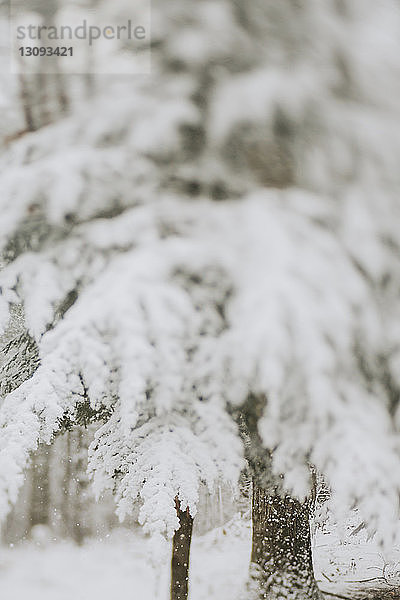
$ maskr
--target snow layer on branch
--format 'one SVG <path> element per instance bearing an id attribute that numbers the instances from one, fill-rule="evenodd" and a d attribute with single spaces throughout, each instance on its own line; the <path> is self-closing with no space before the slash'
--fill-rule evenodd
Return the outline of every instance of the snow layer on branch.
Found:
<path id="1" fill-rule="evenodd" d="M 151 159 L 182 158 L 182 138 L 185 127 L 194 128 L 199 125 L 199 111 L 189 97 L 194 93 L 192 81 L 165 82 L 162 94 L 155 94 L 152 86 L 126 84 L 121 90 L 111 89 L 121 98 L 116 102 L 111 92 L 106 98 L 100 96 L 90 108 L 84 107 L 72 118 L 26 137 L 12 147 L 11 151 L 1 157 L 0 166 L 3 190 L 0 201 L 2 217 L 0 225 L 0 245 L 2 249 L 12 242 L 14 246 L 24 244 L 25 250 L 48 245 L 68 234 L 74 224 L 90 221 L 91 219 L 118 215 L 127 208 L 147 202 L 156 191 L 162 174 Z M 45 232 L 40 237 L 38 230 Z"/>
<path id="2" fill-rule="evenodd" d="M 40 339 L 41 365 L 30 380 L 6 398 L 1 409 L 5 431 L 37 415 L 30 435 L 21 437 L 19 446 L 8 444 L 15 475 L 24 468 L 28 454 L 38 440 L 48 441 L 66 413 L 73 419 L 76 406 L 86 395 L 93 409 L 106 405 L 113 413 L 98 433 L 91 454 L 91 468 L 98 492 L 111 485 L 115 490 L 121 516 L 135 509 L 135 501 L 139 501 L 141 519 L 152 533 L 171 535 L 175 523 L 174 502 L 177 495 L 194 513 L 198 487 L 203 480 L 210 484 L 225 472 L 232 480 L 241 461 L 230 419 L 223 415 L 225 401 L 241 406 L 250 392 L 267 396 L 267 408 L 259 427 L 267 447 L 273 447 L 275 471 L 284 473 L 287 487 L 301 497 L 309 490 L 307 463 L 311 461 L 328 476 L 333 489 L 349 502 L 364 498 L 361 508 L 371 523 L 377 519 L 376 509 L 383 501 L 394 510 L 400 485 L 396 476 L 382 477 L 386 472 L 399 473 L 399 459 L 381 388 L 371 392 L 357 364 L 356 343 L 359 336 L 368 342 L 370 355 L 378 354 L 382 342 L 378 308 L 367 281 L 353 263 L 340 239 L 323 223 L 329 220 L 331 210 L 312 208 L 316 197 L 294 190 L 289 192 L 263 191 L 239 202 L 184 204 L 167 199 L 164 223 L 161 210 L 137 213 L 149 230 L 141 234 L 142 246 L 135 248 L 136 228 L 130 241 L 122 216 L 115 220 L 100 245 L 108 251 L 92 272 L 82 256 L 86 279 L 79 297 L 61 321 Z M 114 253 L 114 238 L 117 243 L 120 229 L 125 232 L 126 251 Z M 52 263 L 67 274 L 72 263 L 61 259 Z M 175 226 L 171 237 L 159 237 L 171 219 Z M 365 471 L 362 481 L 350 475 L 361 468 Z M 364 453 L 365 440 L 370 439 L 371 455 Z M 103 225 L 99 221 L 92 232 L 101 234 Z M 55 247 L 57 253 L 66 248 L 65 242 Z M 85 237 L 92 228 L 87 223 L 83 230 Z M 155 489 L 159 511 L 154 513 Z M 171 440 L 171 456 L 164 450 Z M 344 420 L 352 426 L 341 427 Z"/>
<path id="3" fill-rule="evenodd" d="M 218 481 L 225 480 L 233 484 L 237 481 L 241 465 L 241 448 L 236 429 L 220 401 L 213 394 L 213 383 L 209 382 L 216 333 L 221 327 L 221 318 L 216 315 L 215 275 L 207 269 L 208 252 L 195 252 L 196 244 L 176 242 L 165 242 L 152 256 L 153 263 L 136 252 L 130 259 L 130 265 L 135 263 L 142 269 L 143 282 L 137 274 L 132 281 L 135 289 L 118 295 L 124 304 L 109 321 L 116 321 L 112 343 L 119 375 L 118 400 L 110 419 L 98 432 L 90 452 L 90 468 L 98 494 L 108 487 L 114 488 L 120 517 L 135 510 L 139 500 L 139 520 L 151 534 L 171 537 L 178 524 L 175 507 L 175 498 L 195 516 L 200 484 L 205 483 L 211 488 Z M 161 285 L 153 280 L 162 266 L 160 250 L 168 257 L 166 274 L 171 280 Z M 223 296 L 226 292 L 220 277 L 219 285 Z M 133 302 L 135 295 L 140 299 L 135 310 Z M 202 264 L 196 272 L 196 260 Z M 201 292 L 202 304 L 198 303 Z"/>
<path id="4" fill-rule="evenodd" d="M 210 336 L 221 323 L 215 308 L 216 295 L 212 279 L 194 295 L 182 282 L 189 279 L 197 260 L 199 277 L 204 277 L 213 254 L 197 249 L 198 241 L 154 241 L 154 224 L 149 213 L 147 220 L 150 224 L 149 234 L 144 236 L 144 247 L 113 256 L 102 262 L 101 271 L 87 269 L 84 290 L 62 320 L 40 338 L 41 364 L 31 379 L 5 398 L 1 410 L 5 430 L 4 451 L 14 468 L 7 470 L 3 497 L 15 498 L 7 491 L 26 466 L 29 454 L 38 442 L 48 442 L 66 416 L 73 421 L 77 407 L 87 398 L 94 410 L 107 406 L 112 412 L 111 418 L 100 432 L 97 447 L 97 460 L 105 451 L 107 460 L 96 462 L 96 479 L 99 490 L 100 473 L 104 471 L 102 483 L 122 471 L 128 459 L 126 452 L 137 453 L 136 427 L 159 428 L 159 423 L 169 419 L 170 414 L 185 414 L 201 392 L 210 396 L 209 386 L 202 383 L 208 368 L 202 363 L 198 368 L 194 356 L 202 351 L 204 339 L 199 340 L 200 335 Z M 183 466 L 175 475 L 173 494 L 162 496 L 169 500 L 157 519 L 158 525 L 148 530 L 171 534 L 171 516 L 175 511 L 176 495 L 195 511 L 199 486 L 203 480 L 210 485 L 218 479 L 238 479 L 241 451 L 230 420 L 219 405 L 219 418 L 213 418 L 199 408 L 193 423 L 182 416 L 176 434 L 178 447 L 179 432 L 186 422 L 187 434 L 182 434 L 185 444 L 181 454 L 189 463 L 189 473 L 183 479 Z M 22 436 L 18 447 L 8 441 L 18 423 L 30 418 L 32 412 L 35 419 L 29 435 Z M 35 286 L 32 293 L 25 284 L 21 292 L 28 308 L 38 293 L 38 303 L 42 307 L 49 289 Z M 62 242 L 52 250 L 58 259 L 51 264 L 59 269 L 58 279 L 63 280 L 63 273 L 71 275 L 71 263 L 57 255 L 66 245 Z M 143 501 L 143 514 L 153 515 L 150 497 L 142 494 L 138 497 Z M 121 490 L 121 514 L 133 509 L 133 499 L 128 497 L 123 502 Z M 211 294 L 208 308 L 199 306 L 198 292 L 205 301 L 207 286 Z M 163 474 L 169 473 L 167 479 L 173 478 L 173 463 L 167 462 Z M 111 229 L 101 244 L 104 249 L 113 238 Z M 210 365 L 213 353 L 209 350 L 201 355 Z M 175 439 L 175 434 L 167 428 L 166 439 Z M 30 255 L 25 255 L 16 262 L 27 261 Z M 110 436 L 100 434 L 107 431 L 115 444 L 110 446 Z M 30 276 L 33 270 L 28 266 L 26 276 Z M 199 467 L 202 450 L 204 466 Z M 212 425 L 214 430 L 211 436 L 207 429 Z M 12 265 L 3 273 L 10 273 Z M 127 486 L 128 475 L 123 484 Z"/>
<path id="5" fill-rule="evenodd" d="M 260 193 L 237 208 L 237 221 L 241 223 L 240 235 L 235 235 L 236 250 L 235 293 L 227 306 L 228 327 L 221 337 L 220 355 L 228 375 L 228 385 L 223 391 L 228 401 L 241 405 L 249 392 L 267 397 L 266 411 L 258 426 L 266 446 L 273 449 L 274 471 L 284 474 L 286 487 L 302 498 L 310 489 L 308 463 L 315 464 L 327 477 L 341 500 L 349 505 L 358 502 L 368 521 L 377 522 L 383 503 L 391 515 L 396 513 L 400 488 L 398 440 L 387 410 L 388 392 L 379 383 L 379 372 L 370 380 L 360 365 L 362 361 L 376 361 L 387 345 L 379 307 L 366 279 L 353 263 L 341 241 L 320 222 L 318 226 L 299 210 L 306 199 L 304 193 L 293 192 L 282 194 Z M 364 477 L 354 478 L 355 472 L 362 472 Z M 381 527 L 382 538 L 388 532 Z"/>
<path id="6" fill-rule="evenodd" d="M 207 406 L 207 412 L 212 412 L 218 421 L 219 431 L 209 417 L 204 423 L 195 402 L 190 415 L 173 412 L 153 418 L 132 430 L 129 436 L 124 436 L 120 426 L 123 421 L 118 404 L 111 420 L 98 431 L 90 451 L 90 467 L 98 494 L 108 487 L 115 488 L 118 513 L 121 519 L 135 509 L 139 499 L 141 507 L 138 518 L 148 532 L 171 537 L 178 526 L 175 504 L 175 498 L 179 500 L 182 510 L 188 508 L 193 517 L 196 513 L 200 486 L 204 482 L 212 490 L 216 482 L 226 480 L 235 486 L 240 469 L 240 448 L 234 428 L 218 405 Z M 226 433 L 217 439 L 210 437 L 209 426 L 213 432 Z"/>

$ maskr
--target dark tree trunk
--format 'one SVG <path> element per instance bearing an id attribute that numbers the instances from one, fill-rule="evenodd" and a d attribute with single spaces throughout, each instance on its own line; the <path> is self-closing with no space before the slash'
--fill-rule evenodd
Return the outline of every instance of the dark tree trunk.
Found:
<path id="1" fill-rule="evenodd" d="M 190 549 L 193 525 L 193 519 L 188 510 L 182 511 L 180 507 L 179 499 L 176 499 L 176 509 L 180 524 L 179 529 L 174 533 L 171 566 L 171 583 L 170 596 L 171 600 L 187 600 L 188 596 L 188 581 L 189 565 Z"/>
<path id="2" fill-rule="evenodd" d="M 286 599 L 295 600 L 320 600 L 322 597 L 316 584 L 313 571 L 309 517 L 308 502 L 302 503 L 295 499 L 288 496 L 271 495 L 254 480 L 253 485 L 252 512 L 252 521 L 253 529 L 251 563 L 250 586 L 255 598 L 274 600 Z"/>
<path id="3" fill-rule="evenodd" d="M 281 478 L 272 473 L 272 453 L 264 447 L 258 431 L 258 422 L 264 411 L 266 398 L 251 396 L 242 407 L 240 413 L 237 417 L 253 484 L 252 501 L 252 522 L 253 530 L 251 564 L 247 600 L 322 600 L 322 596 L 316 584 L 313 571 L 309 517 L 309 511 L 312 500 L 302 503 L 288 495 L 283 488 Z"/>

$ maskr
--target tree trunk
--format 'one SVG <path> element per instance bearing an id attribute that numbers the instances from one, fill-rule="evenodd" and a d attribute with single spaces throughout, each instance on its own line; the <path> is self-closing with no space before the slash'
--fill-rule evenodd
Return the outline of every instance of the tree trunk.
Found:
<path id="1" fill-rule="evenodd" d="M 193 519 L 188 510 L 182 511 L 180 507 L 179 499 L 176 499 L 176 508 L 180 524 L 179 529 L 174 533 L 171 567 L 171 583 L 170 596 L 171 600 L 187 600 L 188 596 L 188 583 L 189 563 L 190 549 L 193 525 Z"/>
<path id="2" fill-rule="evenodd" d="M 272 452 L 265 448 L 258 431 L 258 422 L 264 412 L 266 397 L 250 396 L 242 406 L 237 419 L 253 484 L 252 501 L 252 518 L 253 532 L 250 574 L 246 600 L 322 600 L 322 596 L 316 584 L 313 571 L 309 517 L 309 510 L 312 506 L 311 501 L 301 502 L 289 496 L 282 486 L 282 479 L 272 472 Z"/>
<path id="3" fill-rule="evenodd" d="M 86 516 L 88 479 L 86 471 L 87 463 L 87 435 L 85 430 L 79 427 L 75 427 L 74 431 L 70 432 L 72 444 L 72 460 L 71 469 L 72 473 L 71 480 L 71 512 L 72 518 L 71 529 L 71 533 L 74 540 L 78 545 L 82 544 L 88 532 L 86 525 Z"/>
<path id="4" fill-rule="evenodd" d="M 302 503 L 295 499 L 288 496 L 269 495 L 265 489 L 253 481 L 252 514 L 253 529 L 250 580 L 249 586 L 253 593 L 254 598 L 273 600 L 306 600 L 320 600 L 322 596 L 316 584 L 313 571 L 309 517 L 308 502 Z"/>
<path id="5" fill-rule="evenodd" d="M 62 498 L 60 511 L 61 513 L 63 528 L 63 535 L 67 537 L 71 536 L 72 523 L 71 508 L 71 499 L 70 490 L 72 473 L 71 465 L 72 461 L 71 454 L 71 432 L 67 431 L 65 434 L 65 446 L 63 462 L 63 467 L 64 471 L 63 475 Z"/>
<path id="6" fill-rule="evenodd" d="M 19 81 L 19 87 L 20 97 L 22 109 L 24 116 L 24 120 L 25 128 L 22 132 L 33 132 L 36 128 L 33 113 L 32 103 L 32 99 L 30 94 L 28 81 L 26 75 L 22 72 L 18 75 Z"/>
<path id="7" fill-rule="evenodd" d="M 49 519 L 49 456 L 50 448 L 46 445 L 41 445 L 37 450 L 32 457 L 32 482 L 30 504 L 30 527 L 37 525 L 49 525 Z"/>

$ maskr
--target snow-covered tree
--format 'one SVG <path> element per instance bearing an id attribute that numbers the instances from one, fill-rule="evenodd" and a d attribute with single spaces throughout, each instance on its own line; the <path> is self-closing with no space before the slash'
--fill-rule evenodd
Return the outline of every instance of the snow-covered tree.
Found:
<path id="1" fill-rule="evenodd" d="M 386 540 L 398 511 L 400 460 L 399 453 L 398 206 L 399 176 L 395 159 L 400 141 L 397 104 L 400 15 L 395 0 L 317 3 L 259 2 L 239 5 L 229 0 L 175 2 L 154 4 L 153 76 L 140 80 L 110 80 L 89 106 L 80 107 L 71 117 L 16 142 L 1 159 L 1 238 L 4 266 L 0 274 L 0 321 L 7 328 L 11 305 L 23 331 L 4 345 L 1 371 L 0 504 L 2 515 L 15 498 L 30 454 L 39 442 L 48 443 L 63 426 L 97 419 L 100 426 L 89 452 L 89 468 L 98 491 L 112 487 L 120 515 L 138 511 L 138 519 L 157 540 L 183 528 L 188 539 L 202 481 L 212 485 L 223 478 L 234 482 L 241 468 L 241 440 L 253 474 L 253 540 L 251 593 L 271 598 L 319 598 L 312 571 L 308 517 L 311 464 L 324 474 L 332 490 L 331 504 L 339 515 L 341 506 L 357 504 L 365 520 Z M 186 598 L 188 544 L 178 558 L 179 586 L 172 591 L 174 599 Z"/>

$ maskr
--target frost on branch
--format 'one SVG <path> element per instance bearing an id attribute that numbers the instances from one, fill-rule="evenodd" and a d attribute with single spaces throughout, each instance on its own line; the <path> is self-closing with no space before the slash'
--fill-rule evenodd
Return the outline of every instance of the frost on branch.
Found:
<path id="1" fill-rule="evenodd" d="M 370 380 L 360 366 L 360 355 L 366 363 L 376 361 L 387 345 L 379 306 L 367 280 L 354 264 L 346 249 L 324 224 L 324 214 L 320 212 L 318 228 L 301 210 L 306 196 L 294 191 L 283 196 L 260 195 L 248 201 L 240 220 L 242 251 L 236 256 L 236 291 L 227 307 L 226 316 L 229 325 L 221 337 L 220 352 L 229 376 L 225 395 L 232 403 L 241 406 L 248 390 L 267 399 L 265 412 L 259 423 L 259 429 L 266 447 L 273 449 L 273 466 L 277 474 L 283 473 L 286 487 L 302 499 L 310 489 L 308 464 L 313 464 L 327 476 L 339 505 L 357 505 L 370 523 L 381 523 L 380 535 L 388 540 L 380 508 L 385 505 L 389 523 L 398 509 L 399 477 L 399 460 L 397 435 L 387 409 L 390 390 L 382 385 L 377 374 Z M 356 472 L 363 472 L 362 478 L 353 477 Z"/>
<path id="2" fill-rule="evenodd" d="M 130 436 L 123 438 L 120 431 L 121 419 L 117 405 L 115 413 L 108 423 L 99 430 L 90 452 L 90 468 L 93 472 L 95 487 L 100 492 L 108 486 L 114 489 L 118 506 L 118 513 L 121 519 L 141 506 L 137 517 L 148 533 L 171 537 L 179 525 L 173 500 L 177 497 L 183 510 L 188 508 L 192 516 L 196 515 L 200 484 L 205 483 L 212 492 L 216 482 L 225 480 L 234 485 L 237 481 L 240 464 L 240 450 L 233 426 L 229 424 L 227 415 L 220 415 L 219 431 L 211 420 L 202 423 L 201 409 L 196 414 L 196 405 L 191 414 L 175 412 L 148 419 L 143 425 L 139 423 L 131 432 Z M 226 431 L 223 439 L 213 441 L 207 426 L 214 426 L 214 434 L 223 432 L 222 424 Z M 236 465 L 232 459 L 237 452 Z M 219 408 L 213 407 L 217 417 Z"/>
<path id="3" fill-rule="evenodd" d="M 215 339 L 224 324 L 218 308 L 227 296 L 223 273 L 204 265 L 197 273 L 193 271 L 193 264 L 178 245 L 177 262 L 170 274 L 171 283 L 163 288 L 136 289 L 142 300 L 131 329 L 120 327 L 116 347 L 121 346 L 121 334 L 125 336 L 124 353 L 118 360 L 126 364 L 126 376 L 122 368 L 117 402 L 112 417 L 97 433 L 89 453 L 89 466 L 98 494 L 108 487 L 114 490 L 120 518 L 140 508 L 138 518 L 148 532 L 156 536 L 165 535 L 170 539 L 179 524 L 176 513 L 175 498 L 179 500 L 182 510 L 188 508 L 192 516 L 196 514 L 200 484 L 206 484 L 211 491 L 218 481 L 228 481 L 233 487 L 237 482 L 241 466 L 241 448 L 234 425 L 214 391 L 214 383 L 210 377 Z M 140 378 L 131 369 L 131 365 L 141 363 Z M 174 255 L 172 244 L 170 258 Z M 152 274 L 157 269 L 153 264 Z"/>
<path id="4" fill-rule="evenodd" d="M 302 498 L 309 490 L 307 463 L 311 462 L 324 473 L 339 498 L 350 504 L 356 501 L 370 523 L 378 522 L 377 506 L 387 505 L 387 514 L 397 507 L 399 461 L 395 437 L 386 408 L 386 389 L 378 387 L 372 390 L 357 362 L 356 341 L 363 338 L 368 361 L 379 354 L 383 343 L 379 309 L 368 283 L 328 225 L 331 212 L 316 205 L 314 196 L 295 190 L 287 192 L 263 191 L 239 202 L 214 203 L 202 201 L 185 206 L 169 198 L 165 219 L 162 211 L 138 211 L 147 233 L 124 230 L 132 214 L 116 217 L 111 228 L 99 223 L 87 224 L 81 232 L 92 244 L 85 253 L 72 253 L 70 262 L 66 251 L 80 240 L 74 235 L 40 256 L 49 256 L 58 269 L 80 284 L 79 296 L 60 321 L 40 337 L 41 365 L 31 379 L 5 398 L 1 411 L 7 431 L 11 414 L 16 424 L 36 414 L 31 437 L 21 438 L 15 463 L 21 471 L 26 455 L 39 440 L 48 441 L 66 414 L 73 424 L 77 406 L 87 398 L 93 411 L 106 407 L 106 422 L 99 430 L 91 450 L 90 467 L 98 492 L 110 486 L 115 491 L 120 515 L 139 509 L 139 518 L 152 533 L 171 535 L 175 524 L 174 501 L 176 495 L 194 514 L 200 482 L 211 484 L 227 472 L 231 481 L 241 460 L 232 423 L 225 413 L 225 402 L 240 406 L 250 394 L 264 394 L 268 402 L 259 430 L 267 447 L 274 449 L 274 470 L 284 473 L 286 487 Z M 124 232 L 125 252 L 114 247 L 120 231 Z M 105 251 L 99 260 L 90 259 L 99 244 Z M 313 206 L 318 226 L 304 209 Z M 363 480 L 353 478 L 354 470 L 363 470 Z M 372 454 L 365 453 L 368 438 Z"/>
<path id="5" fill-rule="evenodd" d="M 176 496 L 194 513 L 197 505 L 199 485 L 206 483 L 211 487 L 219 480 L 236 482 L 241 464 L 241 451 L 232 422 L 214 398 L 206 364 L 211 364 L 214 337 L 223 326 L 218 310 L 228 293 L 223 274 L 214 268 L 209 269 L 203 252 L 197 255 L 200 270 L 194 274 L 191 261 L 197 242 L 166 241 L 151 243 L 149 249 L 137 250 L 112 258 L 101 274 L 84 291 L 59 322 L 40 338 L 41 365 L 32 378 L 6 397 L 2 407 L 6 430 L 12 431 L 11 415 L 16 427 L 27 416 L 35 417 L 30 436 L 22 437 L 18 449 L 6 442 L 4 451 L 14 463 L 10 481 L 24 468 L 29 453 L 39 441 L 48 441 L 64 422 L 78 422 L 79 406 L 89 400 L 91 408 L 109 420 L 98 432 L 91 464 L 97 488 L 101 490 L 117 478 L 116 495 L 121 515 L 134 509 L 137 500 L 143 504 L 139 518 L 152 533 L 173 535 Z M 145 490 L 165 487 L 160 492 L 159 513 L 154 513 L 152 495 Z M 147 473 L 152 470 L 147 461 L 164 466 L 152 485 Z M 143 431 L 147 432 L 144 443 L 154 449 L 154 458 L 142 445 Z M 136 465 L 135 470 L 125 470 L 132 463 Z M 143 451 L 147 459 L 137 460 Z M 157 514 L 157 524 L 150 521 Z M 220 291 L 214 288 L 217 281 Z"/>

